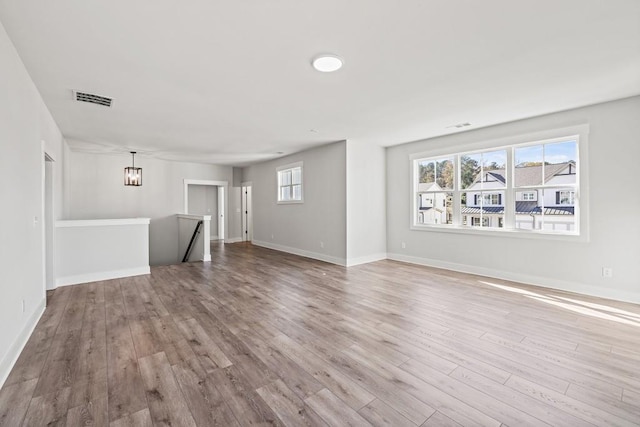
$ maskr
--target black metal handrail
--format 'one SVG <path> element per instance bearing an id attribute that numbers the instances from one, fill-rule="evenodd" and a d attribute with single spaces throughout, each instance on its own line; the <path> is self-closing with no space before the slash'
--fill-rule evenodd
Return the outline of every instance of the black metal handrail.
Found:
<path id="1" fill-rule="evenodd" d="M 197 224 L 186 251 L 182 260 L 182 262 L 187 262 L 189 258 L 198 235 L 202 226 L 203 222 L 202 220 L 199 220 Z"/>

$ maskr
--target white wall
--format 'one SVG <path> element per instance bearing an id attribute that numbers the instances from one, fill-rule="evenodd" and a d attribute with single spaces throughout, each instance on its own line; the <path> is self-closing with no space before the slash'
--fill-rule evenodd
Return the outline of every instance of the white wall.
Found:
<path id="1" fill-rule="evenodd" d="M 46 151 L 57 160 L 53 168 L 55 217 L 60 218 L 62 210 L 62 173 L 64 141 L 5 31 L 0 23 L 0 67 L 2 75 L 0 79 L 0 162 L 0 197 L 3 203 L 0 212 L 0 270 L 3 276 L 0 285 L 0 377 L 1 385 L 44 308 L 45 300 L 43 241 L 43 140 Z"/>
<path id="2" fill-rule="evenodd" d="M 126 187 L 123 183 L 123 169 L 131 164 L 131 155 L 111 155 L 70 152 L 66 164 L 68 203 L 68 219 L 99 219 L 147 217 L 151 218 L 150 233 L 150 265 L 171 264 L 177 262 L 178 226 L 176 215 L 184 211 L 184 179 L 192 179 L 232 182 L 232 168 L 228 166 L 219 166 L 193 163 L 166 161 L 136 156 L 136 166 L 143 168 L 143 185 L 139 187 Z M 239 238 L 236 229 L 229 229 L 229 238 Z M 226 220 L 236 211 L 236 206 L 230 206 Z"/>
<path id="3" fill-rule="evenodd" d="M 577 109 L 468 132 L 387 148 L 387 243 L 389 255 L 392 258 L 467 271 L 611 298 L 640 302 L 640 219 L 640 198 L 636 197 L 638 162 L 640 158 L 640 96 L 628 99 Z M 410 230 L 410 154 L 448 149 L 455 153 L 458 147 L 479 142 L 577 125 L 588 124 L 590 128 L 588 140 L 588 164 L 581 164 L 583 174 L 588 174 L 590 207 L 589 212 L 590 241 L 584 242 L 507 237 L 502 235 L 489 236 Z M 614 278 L 604 279 L 600 271 L 603 266 L 614 268 Z"/>
<path id="4" fill-rule="evenodd" d="M 149 259 L 149 218 L 143 218 L 132 219 L 75 221 L 57 221 L 56 226 L 56 286 L 62 286 L 146 274 L 150 274 Z"/>
<path id="5" fill-rule="evenodd" d="M 253 243 L 310 257 L 340 264 L 346 264 L 346 142 L 338 142 L 291 155 L 275 160 L 261 163 L 245 168 L 242 181 L 252 181 L 253 230 Z M 303 161 L 303 191 L 304 203 L 296 204 L 277 204 L 277 167 Z"/>
<path id="6" fill-rule="evenodd" d="M 386 181 L 385 166 L 385 158 L 386 154 L 384 148 L 356 141 L 347 141 L 346 147 L 347 201 L 347 265 L 353 265 L 382 259 L 386 258 L 386 202 L 385 185 Z"/>

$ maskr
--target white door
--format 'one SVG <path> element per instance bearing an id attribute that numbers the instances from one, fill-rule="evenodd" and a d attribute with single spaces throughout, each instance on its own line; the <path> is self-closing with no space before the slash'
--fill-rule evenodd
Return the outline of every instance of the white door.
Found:
<path id="1" fill-rule="evenodd" d="M 225 230 L 225 219 L 224 215 L 225 209 L 225 194 L 223 186 L 218 186 L 218 233 L 219 239 L 224 240 L 226 235 Z"/>
<path id="2" fill-rule="evenodd" d="M 252 197 L 252 186 L 242 186 L 242 198 L 241 202 L 242 206 L 242 237 L 243 241 L 252 241 L 252 205 L 251 201 Z"/>

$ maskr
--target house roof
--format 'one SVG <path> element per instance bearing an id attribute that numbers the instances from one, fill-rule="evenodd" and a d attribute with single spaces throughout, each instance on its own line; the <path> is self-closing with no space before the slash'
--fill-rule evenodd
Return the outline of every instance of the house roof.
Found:
<path id="1" fill-rule="evenodd" d="M 418 191 L 421 192 L 427 192 L 440 191 L 444 190 L 435 182 L 431 182 L 433 183 L 419 183 L 418 186 Z"/>
<path id="2" fill-rule="evenodd" d="M 527 166 L 523 167 L 515 167 L 514 178 L 518 186 L 530 186 L 542 184 L 541 180 L 542 172 L 542 166 Z M 559 174 L 571 164 L 575 167 L 575 162 L 564 162 L 562 163 L 545 165 L 544 172 L 545 177 L 545 182 L 549 181 L 554 176 Z M 505 175 L 505 169 L 495 169 L 497 170 L 485 171 L 484 176 L 485 174 L 484 182 L 491 180 L 491 178 L 503 183 L 506 182 Z M 475 176 L 473 184 L 479 183 L 482 177 L 480 173 Z M 492 177 L 487 180 L 486 176 Z"/>
<path id="3" fill-rule="evenodd" d="M 500 206 L 488 206 L 483 208 L 477 207 L 468 207 L 461 207 L 461 213 L 469 215 L 490 214 L 504 214 L 504 207 Z M 536 205 L 535 201 L 521 201 L 516 203 L 516 214 L 523 215 L 538 215 L 542 214 L 542 208 Z M 573 206 L 567 206 L 565 207 L 548 207 L 544 208 L 544 215 L 574 215 L 575 210 Z"/>

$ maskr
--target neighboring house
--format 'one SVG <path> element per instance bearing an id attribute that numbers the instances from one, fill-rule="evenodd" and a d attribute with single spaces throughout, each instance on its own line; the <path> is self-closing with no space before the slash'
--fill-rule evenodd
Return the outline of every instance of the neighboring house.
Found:
<path id="1" fill-rule="evenodd" d="M 418 191 L 420 192 L 418 210 L 418 223 L 423 224 L 443 224 L 450 223 L 452 212 L 451 206 L 452 201 L 448 193 L 444 193 L 441 187 L 436 183 L 418 183 Z"/>
<path id="2" fill-rule="evenodd" d="M 575 196 L 573 186 L 576 182 L 577 167 L 573 161 L 564 163 L 544 165 L 544 183 L 542 166 L 534 166 L 516 167 L 514 171 L 514 185 L 521 188 L 515 192 L 515 227 L 523 229 L 575 231 Z M 497 169 L 478 174 L 473 182 L 466 190 L 466 200 L 461 209 L 463 225 L 490 227 L 504 227 L 505 169 Z M 567 188 L 561 187 L 568 184 Z"/>

